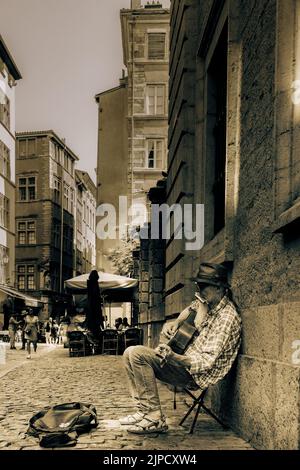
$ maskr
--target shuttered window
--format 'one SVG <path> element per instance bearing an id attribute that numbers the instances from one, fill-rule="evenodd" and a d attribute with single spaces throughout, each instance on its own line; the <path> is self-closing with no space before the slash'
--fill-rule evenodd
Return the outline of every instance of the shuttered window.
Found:
<path id="1" fill-rule="evenodd" d="M 164 33 L 148 33 L 148 59 L 151 60 L 164 60 L 166 55 L 166 34 Z"/>

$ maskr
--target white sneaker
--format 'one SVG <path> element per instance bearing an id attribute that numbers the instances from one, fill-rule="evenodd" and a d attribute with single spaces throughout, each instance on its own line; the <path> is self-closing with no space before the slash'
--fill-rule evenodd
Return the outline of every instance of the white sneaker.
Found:
<path id="1" fill-rule="evenodd" d="M 27 357 L 27 359 L 31 359 L 31 355 L 29 354 Z"/>

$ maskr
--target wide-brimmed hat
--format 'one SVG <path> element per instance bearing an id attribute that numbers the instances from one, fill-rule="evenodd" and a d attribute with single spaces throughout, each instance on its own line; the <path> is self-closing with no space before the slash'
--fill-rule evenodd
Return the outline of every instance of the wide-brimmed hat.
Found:
<path id="1" fill-rule="evenodd" d="M 227 270 L 225 266 L 220 264 L 208 263 L 201 263 L 196 277 L 191 279 L 197 283 L 201 283 L 221 287 L 225 287 L 230 288 L 227 279 Z"/>

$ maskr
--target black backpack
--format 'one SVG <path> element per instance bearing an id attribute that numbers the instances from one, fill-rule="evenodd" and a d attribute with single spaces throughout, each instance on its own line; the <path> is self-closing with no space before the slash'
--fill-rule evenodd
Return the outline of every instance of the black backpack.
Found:
<path id="1" fill-rule="evenodd" d="M 77 436 L 82 433 L 87 432 L 98 425 L 96 408 L 92 405 L 78 402 L 72 402 L 45 408 L 34 415 L 30 418 L 27 434 L 39 438 L 41 447 L 53 447 L 74 446 L 77 442 Z"/>

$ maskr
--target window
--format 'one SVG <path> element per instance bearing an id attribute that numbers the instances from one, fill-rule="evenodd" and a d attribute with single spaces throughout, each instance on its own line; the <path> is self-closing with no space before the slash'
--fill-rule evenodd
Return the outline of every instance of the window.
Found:
<path id="1" fill-rule="evenodd" d="M 224 27 L 207 70 L 207 142 L 206 165 L 207 171 L 206 178 L 208 182 L 208 199 L 211 199 L 213 217 L 212 236 L 216 235 L 225 225 L 225 184 L 226 150 L 227 118 L 227 62 L 228 40 L 227 22 Z"/>
<path id="2" fill-rule="evenodd" d="M 36 139 L 28 139 L 28 150 L 27 155 L 28 157 L 35 156 L 36 154 Z"/>
<path id="3" fill-rule="evenodd" d="M 49 155 L 53 158 L 55 159 L 56 157 L 56 151 L 54 142 L 50 140 L 49 143 Z"/>
<path id="4" fill-rule="evenodd" d="M 36 273 L 35 266 L 33 265 L 17 265 L 17 281 L 18 289 L 21 290 L 35 290 L 36 288 Z"/>
<path id="5" fill-rule="evenodd" d="M 53 198 L 56 203 L 60 204 L 61 200 L 61 183 L 59 179 L 55 176 L 54 177 L 54 185 Z"/>
<path id="6" fill-rule="evenodd" d="M 68 172 L 68 157 L 66 153 L 64 153 L 64 167 Z"/>
<path id="7" fill-rule="evenodd" d="M 77 221 L 77 228 L 78 232 L 82 233 L 82 208 L 78 207 L 77 208 L 77 217 L 76 215 Z"/>
<path id="8" fill-rule="evenodd" d="M 163 140 L 149 139 L 147 140 L 146 153 L 146 168 L 153 169 L 162 169 L 163 167 Z"/>
<path id="9" fill-rule="evenodd" d="M 0 140 L 0 174 L 9 179 L 10 179 L 11 175 L 10 168 L 10 151 L 8 147 Z"/>
<path id="10" fill-rule="evenodd" d="M 162 32 L 155 32 L 151 33 L 148 33 L 148 59 L 151 60 L 164 60 L 166 56 L 166 33 Z"/>
<path id="11" fill-rule="evenodd" d="M 31 201 L 36 200 L 36 177 L 29 176 L 31 177 L 20 177 L 18 181 L 19 181 L 19 201 Z"/>
<path id="12" fill-rule="evenodd" d="M 8 98 L 2 90 L 0 87 L 0 122 L 8 129 L 10 129 L 10 102 Z"/>
<path id="13" fill-rule="evenodd" d="M 63 251 L 67 252 L 70 254 L 72 253 L 73 247 L 73 230 L 71 227 L 65 226 L 64 225 L 63 238 Z"/>
<path id="14" fill-rule="evenodd" d="M 70 208 L 71 214 L 74 214 L 74 189 L 70 188 Z"/>
<path id="15" fill-rule="evenodd" d="M 9 250 L 7 247 L 0 244 L 0 284 L 6 284 L 8 281 L 7 276 L 8 278 L 8 268 L 9 254 Z"/>
<path id="16" fill-rule="evenodd" d="M 59 222 L 56 220 L 54 220 L 52 232 L 52 238 L 54 247 L 59 248 L 60 248 L 60 230 L 61 226 Z"/>
<path id="17" fill-rule="evenodd" d="M 148 85 L 146 91 L 146 113 L 149 115 L 165 115 L 165 85 Z"/>
<path id="18" fill-rule="evenodd" d="M 0 194 L 0 226 L 4 228 L 9 229 L 9 199 L 1 193 Z"/>
<path id="19" fill-rule="evenodd" d="M 19 158 L 23 158 L 27 156 L 27 140 L 25 139 L 23 139 L 18 141 L 19 153 Z"/>
<path id="20" fill-rule="evenodd" d="M 35 289 L 36 286 L 35 281 L 35 270 L 34 266 L 27 266 L 27 286 L 28 290 L 32 290 Z"/>
<path id="21" fill-rule="evenodd" d="M 86 223 L 88 227 L 90 224 L 90 214 L 89 207 L 87 204 L 86 209 Z"/>
<path id="22" fill-rule="evenodd" d="M 287 8 L 286 2 L 278 2 L 278 13 L 277 38 L 282 39 L 277 41 L 276 74 L 276 88 L 275 113 L 276 119 L 275 170 L 275 219 L 274 228 L 275 232 L 298 232 L 298 226 L 300 218 L 300 160 L 299 149 L 300 127 L 300 78 L 299 74 L 300 54 L 300 1 L 290 1 Z"/>
<path id="23" fill-rule="evenodd" d="M 65 184 L 64 185 L 64 200 L 63 205 L 64 209 L 68 211 L 69 209 L 69 186 Z"/>
<path id="24" fill-rule="evenodd" d="M 69 173 L 72 175 L 73 163 L 71 159 L 72 158 L 68 158 L 68 168 L 67 168 Z"/>
<path id="25" fill-rule="evenodd" d="M 24 220 L 26 221 L 18 221 L 17 224 L 17 236 L 18 244 L 21 245 L 32 245 L 36 244 L 36 222 L 34 221 L 30 221 Z"/>
<path id="26" fill-rule="evenodd" d="M 52 290 L 57 291 L 61 290 L 60 289 L 60 269 L 57 267 L 53 267 L 51 271 L 51 278 Z"/>

